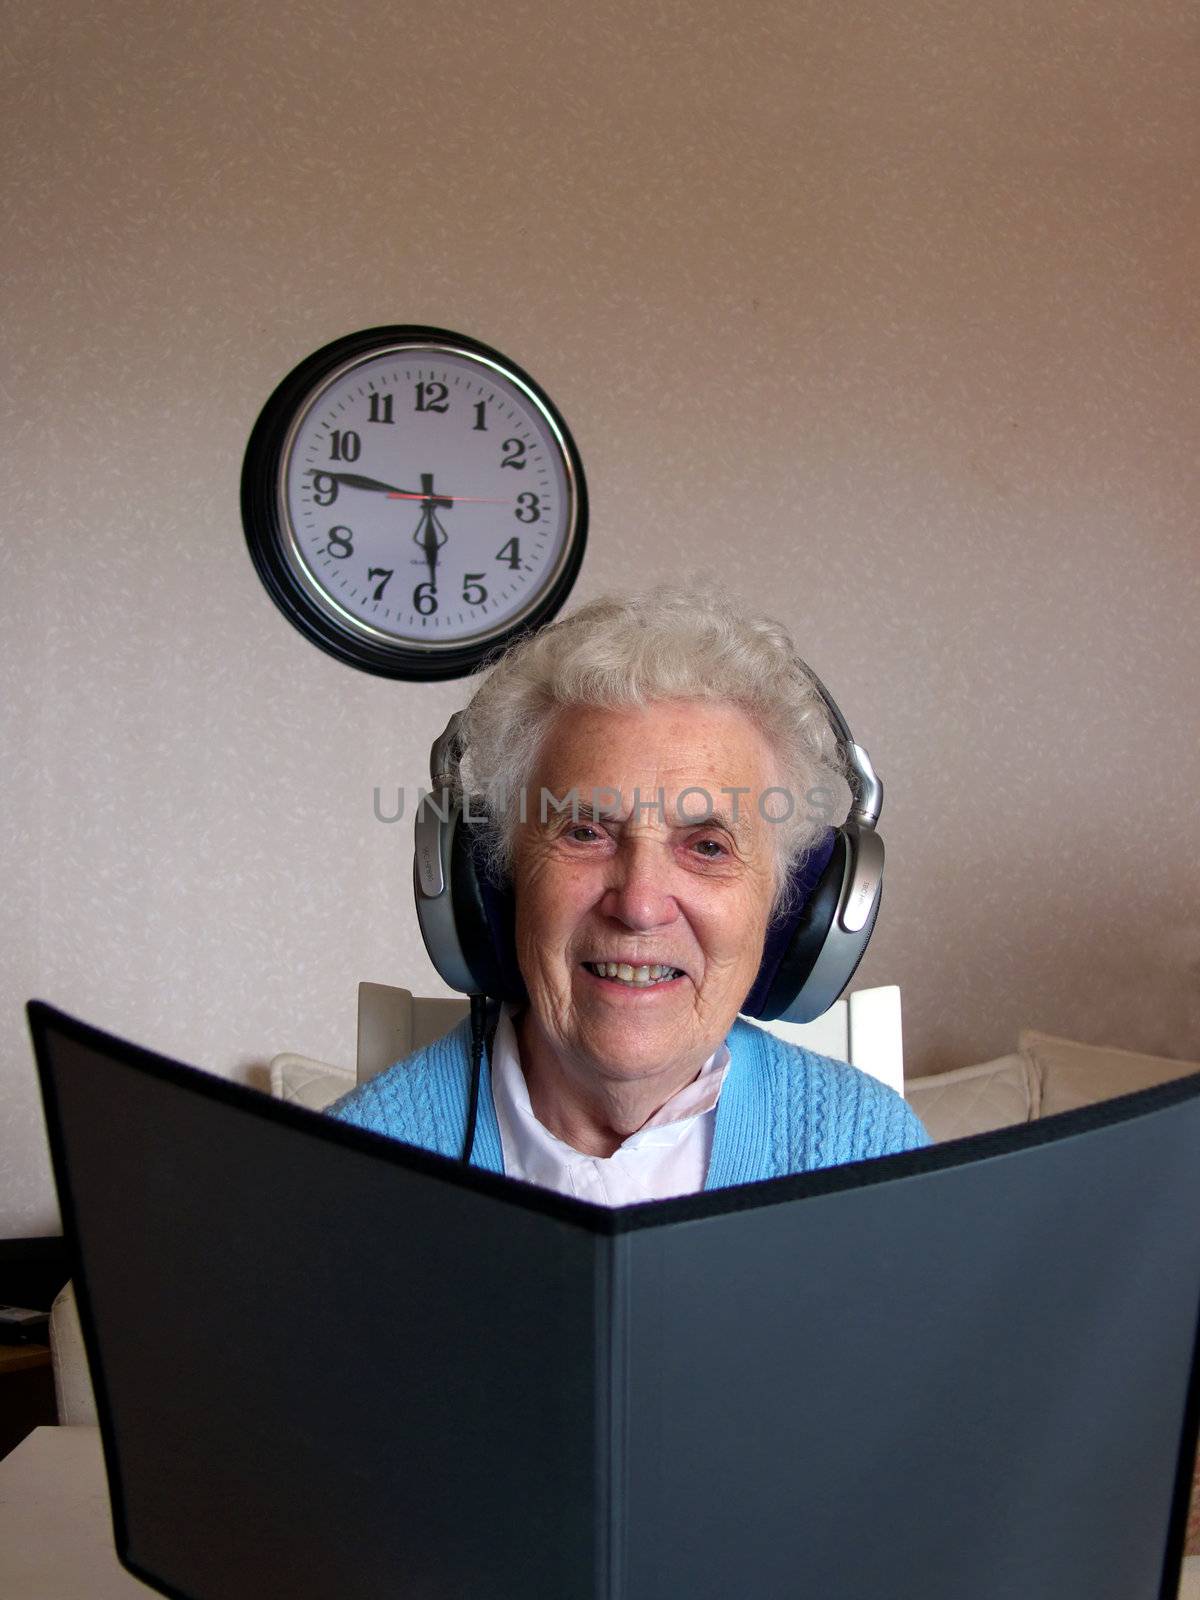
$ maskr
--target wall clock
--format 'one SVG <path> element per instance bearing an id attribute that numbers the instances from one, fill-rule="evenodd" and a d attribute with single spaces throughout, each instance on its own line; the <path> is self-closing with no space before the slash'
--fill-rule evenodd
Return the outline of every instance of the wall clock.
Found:
<path id="1" fill-rule="evenodd" d="M 351 334 L 316 351 L 289 374 L 269 398 L 250 435 L 242 474 L 242 515 L 248 547 L 259 576 L 282 613 L 310 640 L 343 662 L 382 676 L 431 680 L 464 676 L 517 634 L 548 621 L 563 604 L 577 576 L 586 541 L 587 497 L 580 455 L 559 411 L 531 377 L 497 351 L 454 332 L 419 326 L 386 326 Z"/>

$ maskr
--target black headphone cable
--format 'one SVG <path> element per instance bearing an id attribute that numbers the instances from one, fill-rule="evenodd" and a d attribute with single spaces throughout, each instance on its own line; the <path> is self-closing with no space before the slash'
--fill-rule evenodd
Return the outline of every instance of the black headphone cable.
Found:
<path id="1" fill-rule="evenodd" d="M 496 1028 L 499 1020 L 499 1004 L 490 1019 L 487 1015 L 487 997 L 480 993 L 471 993 L 470 999 L 471 1041 L 471 1075 L 465 1135 L 460 1159 L 464 1165 L 469 1165 L 474 1143 L 483 1053 L 486 1044 L 490 1066 Z"/>

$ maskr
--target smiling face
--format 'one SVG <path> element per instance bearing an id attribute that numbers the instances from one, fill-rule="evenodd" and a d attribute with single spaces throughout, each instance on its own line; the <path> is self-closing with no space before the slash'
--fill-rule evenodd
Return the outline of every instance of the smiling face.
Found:
<path id="1" fill-rule="evenodd" d="M 518 958 L 531 1001 L 519 1027 L 523 1063 L 551 1062 L 584 1088 L 591 1079 L 600 1093 L 639 1078 L 666 1098 L 694 1076 L 724 1039 L 757 974 L 774 891 L 774 839 L 756 804 L 762 791 L 778 782 L 769 746 L 744 713 L 726 703 L 664 702 L 640 710 L 567 709 L 552 724 L 528 796 L 528 820 L 517 829 L 514 875 Z M 539 796 L 578 796 L 578 818 L 547 805 L 543 823 Z M 713 820 L 703 821 L 707 798 L 712 798 Z M 736 809 L 728 789 L 742 789 Z"/>

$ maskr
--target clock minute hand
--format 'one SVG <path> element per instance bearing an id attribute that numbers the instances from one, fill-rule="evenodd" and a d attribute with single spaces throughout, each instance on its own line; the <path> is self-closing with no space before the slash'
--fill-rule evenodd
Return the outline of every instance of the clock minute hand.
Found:
<path id="1" fill-rule="evenodd" d="M 426 498 L 421 492 L 401 489 L 394 485 L 359 474 L 321 471 L 320 475 L 335 480 L 338 484 L 363 490 L 384 493 L 392 497 L 419 500 Z"/>
<path id="2" fill-rule="evenodd" d="M 373 492 L 385 493 L 391 498 L 421 502 L 428 498 L 426 494 L 420 491 L 402 489 L 387 483 L 360 474 L 335 472 L 322 468 L 308 468 L 315 477 L 323 477 L 345 486 Z M 437 496 L 440 503 L 451 507 L 455 502 L 512 505 L 512 497 L 474 497 L 444 494 L 440 490 Z"/>

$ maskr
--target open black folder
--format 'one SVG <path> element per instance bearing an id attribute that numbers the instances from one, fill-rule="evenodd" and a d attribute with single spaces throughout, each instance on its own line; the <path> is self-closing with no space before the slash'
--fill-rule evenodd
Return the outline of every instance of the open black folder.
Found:
<path id="1" fill-rule="evenodd" d="M 1012 1130 L 816 1173 L 610 1212 L 388 1141 L 157 1056 L 33 1002 L 29 1007 L 56 1174 L 100 1415 L 119 1557 L 141 1579 L 194 1600 L 766 1600 L 1167 1600 L 1177 1586 L 1200 1394 L 1200 1075 Z"/>

